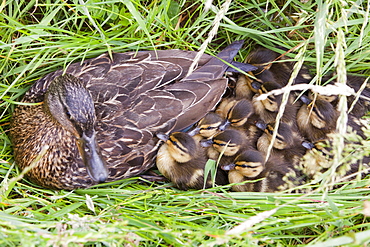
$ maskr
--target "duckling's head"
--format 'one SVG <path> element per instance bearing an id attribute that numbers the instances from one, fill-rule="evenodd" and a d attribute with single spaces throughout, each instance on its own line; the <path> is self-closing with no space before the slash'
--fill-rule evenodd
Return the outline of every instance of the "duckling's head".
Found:
<path id="1" fill-rule="evenodd" d="M 279 125 L 275 141 L 273 147 L 277 149 L 282 150 L 293 145 L 294 139 L 293 131 L 292 131 L 290 126 L 284 122 L 280 122 Z M 271 141 L 275 127 L 275 123 L 264 124 L 260 122 L 257 122 L 256 125 L 259 128 L 264 131 L 265 135 L 267 135 L 267 140 Z"/>
<path id="2" fill-rule="evenodd" d="M 254 112 L 253 106 L 251 102 L 248 100 L 243 99 L 241 100 L 235 102 L 235 103 L 229 110 L 226 117 L 231 126 L 235 127 L 239 127 L 245 124 L 248 119 Z"/>
<path id="3" fill-rule="evenodd" d="M 264 167 L 264 159 L 263 155 L 259 152 L 255 150 L 247 150 L 238 155 L 232 164 L 224 165 L 220 168 L 227 171 L 234 170 L 238 173 L 246 177 L 252 178 L 257 176 L 263 171 Z"/>
<path id="4" fill-rule="evenodd" d="M 282 100 L 282 96 L 280 95 L 269 95 L 267 98 L 261 101 L 267 111 L 273 112 L 277 112 L 278 111 Z M 271 91 L 276 89 L 280 89 L 281 87 L 278 83 L 274 82 L 266 82 L 262 84 L 260 89 L 259 92 L 260 95 Z"/>
<path id="5" fill-rule="evenodd" d="M 301 100 L 307 105 L 303 105 L 302 107 L 307 107 L 307 108 L 309 115 L 307 117 L 310 121 L 312 125 L 319 129 L 321 129 L 326 128 L 326 127 L 335 125 L 337 118 L 338 117 L 337 112 L 334 107 L 331 103 L 325 100 L 321 99 L 316 99 L 315 101 L 311 100 L 307 97 L 303 96 L 301 96 Z"/>
<path id="6" fill-rule="evenodd" d="M 213 142 L 213 148 L 219 152 L 220 153 L 224 152 L 223 154 L 226 156 L 232 156 L 236 155 L 245 144 L 245 137 L 242 132 L 234 129 L 228 129 L 226 130 L 221 132 L 215 135 L 212 140 Z"/>
<path id="7" fill-rule="evenodd" d="M 201 119 L 196 125 L 195 128 L 187 133 L 191 136 L 198 134 L 199 134 L 204 137 L 207 138 L 211 137 L 217 133 L 219 128 L 223 122 L 223 121 L 222 117 L 217 114 L 213 112 L 209 112 L 206 116 Z"/>
<path id="8" fill-rule="evenodd" d="M 55 78 L 51 83 L 48 88 L 44 102 L 45 109 L 58 124 L 71 133 L 72 133 L 75 138 L 80 153 L 89 174 L 91 178 L 98 182 L 104 182 L 108 176 L 108 170 L 105 161 L 100 153 L 100 149 L 97 143 L 95 127 L 96 118 L 94 104 L 91 95 L 84 85 L 82 81 L 72 75 L 66 74 Z"/>
<path id="9" fill-rule="evenodd" d="M 169 136 L 157 134 L 157 136 L 161 139 L 165 141 L 168 146 L 168 150 L 173 159 L 179 163 L 184 163 L 188 162 L 193 159 L 195 155 L 196 155 L 198 150 L 198 146 L 196 142 L 193 137 L 186 133 L 182 132 L 174 132 L 169 135 Z"/>

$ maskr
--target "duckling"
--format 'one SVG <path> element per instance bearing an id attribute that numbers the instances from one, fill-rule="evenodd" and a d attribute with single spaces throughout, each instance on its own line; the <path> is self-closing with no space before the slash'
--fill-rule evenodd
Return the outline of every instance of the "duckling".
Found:
<path id="1" fill-rule="evenodd" d="M 212 145 L 207 149 L 207 153 L 209 158 L 214 160 L 218 160 L 222 152 L 223 155 L 220 160 L 219 166 L 227 163 L 231 163 L 239 153 L 246 149 L 250 147 L 247 139 L 245 134 L 241 131 L 234 129 L 227 129 L 217 134 L 210 140 L 207 143 Z"/>
<path id="2" fill-rule="evenodd" d="M 253 192 L 274 192 L 292 188 L 293 188 L 304 183 L 301 173 L 290 164 L 285 162 L 278 157 L 273 156 L 265 163 L 263 155 L 257 151 L 247 151 L 239 155 L 234 164 L 222 166 L 222 169 L 229 171 L 228 177 L 230 183 L 239 183 L 249 181 L 241 185 L 233 185 L 232 188 L 235 191 L 246 192 L 244 191 Z M 259 175 L 254 176 L 255 174 Z"/>
<path id="3" fill-rule="evenodd" d="M 310 100 L 307 96 L 303 95 L 300 98 L 304 104 L 302 105 L 297 114 L 297 123 L 299 130 L 303 137 L 314 143 L 319 140 L 326 139 L 328 133 L 335 133 L 336 127 L 336 122 L 338 118 L 339 114 L 332 104 L 322 99 L 317 99 L 314 101 Z"/>
<path id="4" fill-rule="evenodd" d="M 22 102 L 15 108 L 11 123 L 10 135 L 14 149 L 14 157 L 18 166 L 23 169 L 38 161 L 32 169 L 27 173 L 27 177 L 36 184 L 47 188 L 72 190 L 79 188 L 86 188 L 99 183 L 114 181 L 139 175 L 154 166 L 155 155 L 161 143 L 154 134 L 160 132 L 168 133 L 181 130 L 195 123 L 218 104 L 226 88 L 227 79 L 223 76 L 229 65 L 224 62 L 231 63 L 238 50 L 243 46 L 243 41 L 236 41 L 222 51 L 216 57 L 202 55 L 198 68 L 188 75 L 189 68 L 198 52 L 176 50 L 127 52 L 123 53 L 106 54 L 69 65 L 65 70 L 58 70 L 47 75 L 36 82 L 25 95 Z M 40 157 L 42 149 L 46 149 L 45 154 Z"/>
<path id="5" fill-rule="evenodd" d="M 235 100 L 231 101 L 227 107 L 225 107 L 224 111 L 228 110 L 222 114 L 225 118 L 224 122 L 219 128 L 220 130 L 224 130 L 227 128 L 232 128 L 237 129 L 243 131 L 246 135 L 246 137 L 252 145 L 256 142 L 258 138 L 262 133 L 256 126 L 255 124 L 260 117 L 254 113 L 254 109 L 252 103 L 248 100 L 242 99 L 240 100 Z"/>
<path id="6" fill-rule="evenodd" d="M 240 74 L 235 84 L 235 97 L 241 99 L 246 99 L 251 101 L 253 97 L 258 91 L 262 83 L 251 79 L 251 78 L 243 74 Z"/>
<path id="7" fill-rule="evenodd" d="M 207 159 L 205 152 L 200 146 L 198 141 L 186 133 L 182 132 L 174 132 L 169 135 L 157 134 L 158 138 L 166 142 L 159 148 L 156 160 L 156 164 L 159 171 L 168 179 L 174 183 L 176 187 L 183 190 L 194 189 L 202 189 L 204 185 L 204 170 Z M 215 182 L 219 185 L 223 185 L 227 184 L 227 175 L 222 170 L 218 169 Z M 212 187 L 212 181 L 209 175 L 205 187 L 208 188 Z"/>
<path id="8" fill-rule="evenodd" d="M 228 176 L 229 183 L 233 184 L 236 183 L 241 183 L 247 180 L 251 181 L 259 175 L 263 171 L 265 162 L 263 155 L 259 151 L 253 150 L 245 150 L 236 157 L 233 163 L 229 164 L 225 164 L 221 166 L 222 170 L 229 171 Z M 253 183 L 247 183 L 240 185 L 233 185 L 232 188 L 235 191 L 253 191 Z"/>
<path id="9" fill-rule="evenodd" d="M 306 176 L 310 179 L 317 179 L 333 165 L 333 158 L 334 156 L 332 148 L 332 141 L 329 139 L 325 140 L 320 140 L 313 143 L 305 141 L 302 144 L 307 150 L 306 154 L 303 157 L 299 167 Z M 356 178 L 356 173 L 361 172 L 361 177 L 363 177 L 370 172 L 369 165 L 370 159 L 369 155 L 355 157 L 355 155 L 347 154 L 349 155 L 343 155 L 344 160 L 344 164 L 338 167 L 336 172 L 337 178 L 341 178 L 342 181 L 352 180 Z M 351 143 L 347 141 L 346 146 L 351 145 Z M 343 180 L 346 176 L 350 179 Z"/>
<path id="10" fill-rule="evenodd" d="M 305 154 L 305 148 L 301 144 L 303 140 L 299 133 L 295 133 L 289 125 L 285 123 L 281 122 L 279 125 L 277 135 L 275 140 L 273 144 L 272 155 L 278 157 L 286 162 L 294 165 L 300 162 L 301 157 Z M 264 134 L 258 139 L 257 144 L 257 149 L 266 155 L 267 154 L 267 150 L 272 140 L 273 133 L 275 128 L 275 122 L 267 124 L 264 124 L 263 122 L 259 122 L 255 125 L 264 131 Z"/>
<path id="11" fill-rule="evenodd" d="M 224 123 L 220 128 L 222 130 L 226 129 L 226 127 L 230 125 L 231 126 L 236 128 L 241 127 L 243 127 L 246 123 L 249 117 L 251 117 L 254 113 L 253 105 L 250 101 L 245 99 L 240 99 L 242 100 L 233 100 L 228 103 L 223 110 L 223 111 L 220 115 L 225 118 L 225 122 Z"/>
<path id="12" fill-rule="evenodd" d="M 251 52 L 248 56 L 246 60 L 249 63 L 257 67 L 257 69 L 251 72 L 261 83 L 268 82 L 273 82 L 277 83 L 282 87 L 288 84 L 294 66 L 294 62 L 287 61 L 289 58 L 276 52 L 266 48 L 261 47 Z M 294 84 L 303 83 L 309 83 L 312 78 L 307 67 L 303 66 L 300 70 L 297 76 L 294 80 Z"/>
<path id="13" fill-rule="evenodd" d="M 325 171 L 333 164 L 329 161 L 333 159 L 333 156 L 331 146 L 328 139 L 324 140 L 320 140 L 313 143 L 306 141 L 302 141 L 302 146 L 306 148 L 307 150 L 306 154 L 303 156 L 301 161 L 299 165 L 303 173 L 306 174 L 309 179 L 314 179 L 319 177 Z"/>
<path id="14" fill-rule="evenodd" d="M 266 98 L 267 99 L 259 100 L 256 98 L 263 93 L 267 93 L 273 90 L 281 88 L 280 85 L 274 82 L 266 82 L 262 84 L 258 94 L 253 97 L 252 103 L 254 107 L 255 113 L 259 115 L 260 119 L 267 123 L 275 121 L 277 115 L 282 101 L 282 95 L 271 95 Z M 297 128 L 296 125 L 296 115 L 298 110 L 299 104 L 293 104 L 293 98 L 287 102 L 281 121 L 288 124 L 293 128 Z"/>
<path id="15" fill-rule="evenodd" d="M 369 102 L 370 95 L 370 91 L 369 82 L 367 82 L 367 85 L 361 93 L 361 96 L 368 98 L 366 99 L 359 98 L 355 104 L 355 96 L 348 96 L 347 101 L 349 112 L 349 114 L 353 115 L 354 117 L 359 118 L 363 117 L 370 109 L 370 100 Z M 359 91 L 361 87 L 365 82 L 366 79 L 364 77 L 352 75 L 347 75 L 347 85 L 352 88 L 357 92 Z M 338 95 L 323 95 L 316 93 L 312 93 L 308 95 L 312 101 L 315 97 L 329 102 L 337 109 L 339 99 Z M 329 78 L 325 78 L 323 84 L 332 84 L 335 82 L 331 80 L 332 76 L 329 76 Z"/>
<path id="16" fill-rule="evenodd" d="M 222 124 L 223 124 L 224 120 L 222 117 L 214 112 L 209 112 L 209 113 L 196 123 L 192 130 L 191 130 L 187 133 L 192 136 L 198 135 L 198 134 L 202 137 L 207 139 L 213 136 L 220 131 L 219 129 Z"/>

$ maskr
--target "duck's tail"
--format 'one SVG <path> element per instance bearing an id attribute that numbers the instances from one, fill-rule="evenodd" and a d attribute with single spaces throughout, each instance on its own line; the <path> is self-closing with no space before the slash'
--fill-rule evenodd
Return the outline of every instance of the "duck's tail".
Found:
<path id="1" fill-rule="evenodd" d="M 181 80 L 182 81 L 187 81 L 200 80 L 202 81 L 211 80 L 222 77 L 225 72 L 229 70 L 233 72 L 237 71 L 239 69 L 246 72 L 251 71 L 256 69 L 256 67 L 246 63 L 234 62 L 233 60 L 237 53 L 242 47 L 244 43 L 244 40 L 240 40 L 234 42 L 221 51 L 217 56 L 212 58 L 205 64 L 201 67 L 197 69 L 192 73 Z"/>

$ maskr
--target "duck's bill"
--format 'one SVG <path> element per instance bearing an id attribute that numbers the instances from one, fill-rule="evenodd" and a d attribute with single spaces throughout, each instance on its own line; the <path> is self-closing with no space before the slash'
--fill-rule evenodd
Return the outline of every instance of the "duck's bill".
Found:
<path id="1" fill-rule="evenodd" d="M 95 181 L 101 183 L 106 181 L 109 175 L 107 166 L 101 154 L 95 138 L 95 132 L 91 136 L 87 136 L 83 134 L 78 143 L 79 149 L 83 160 L 89 175 Z"/>

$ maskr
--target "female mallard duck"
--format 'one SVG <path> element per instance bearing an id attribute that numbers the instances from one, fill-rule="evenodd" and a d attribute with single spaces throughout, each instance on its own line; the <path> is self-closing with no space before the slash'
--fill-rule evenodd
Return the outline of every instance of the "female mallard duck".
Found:
<path id="1" fill-rule="evenodd" d="M 158 138 L 166 142 L 159 148 L 156 160 L 156 164 L 159 171 L 168 179 L 174 183 L 176 187 L 183 190 L 208 188 L 212 187 L 211 176 L 208 176 L 206 183 L 204 181 L 204 171 L 207 160 L 205 151 L 197 140 L 188 134 L 183 132 L 174 132 L 169 135 L 157 134 Z M 227 184 L 227 175 L 221 169 L 217 169 L 215 181 L 216 185 L 223 185 Z"/>
<path id="2" fill-rule="evenodd" d="M 11 131 L 15 160 L 21 170 L 32 165 L 32 169 L 27 173 L 27 177 L 37 184 L 47 188 L 68 189 L 85 188 L 101 182 L 118 180 L 140 174 L 152 167 L 160 142 L 154 135 L 159 132 L 167 133 L 179 130 L 191 125 L 200 119 L 218 103 L 227 85 L 227 79 L 222 77 L 228 66 L 223 61 L 230 63 L 244 42 L 237 41 L 218 54 L 218 57 L 203 55 L 199 63 L 200 67 L 188 76 L 186 75 L 194 58 L 197 53 L 177 50 L 116 53 L 111 56 L 106 54 L 71 65 L 64 71 L 58 70 L 37 81 L 24 96 L 22 105 L 18 105 L 14 112 Z M 40 156 L 42 149 L 46 151 Z"/>

